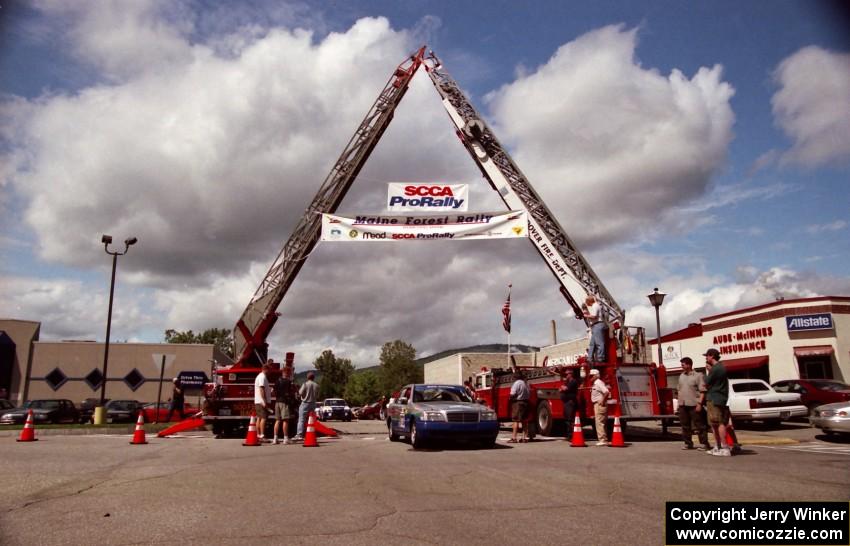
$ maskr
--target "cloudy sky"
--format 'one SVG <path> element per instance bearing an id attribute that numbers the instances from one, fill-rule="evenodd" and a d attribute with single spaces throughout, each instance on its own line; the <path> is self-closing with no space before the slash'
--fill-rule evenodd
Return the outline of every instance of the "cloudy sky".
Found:
<path id="1" fill-rule="evenodd" d="M 662 330 L 671 331 L 710 315 L 784 298 L 850 294 L 850 22 L 846 11 L 829 2 L 537 2 L 534 9 L 508 1 L 328 1 L 322 2 L 84 1 L 0 2 L 0 317 L 42 321 L 42 339 L 104 339 L 111 262 L 100 243 L 101 234 L 140 240 L 119 262 L 112 340 L 162 341 L 164 329 L 232 328 L 324 178 L 397 64 L 426 43 L 467 93 L 627 314 L 629 323 L 654 327 L 654 312 L 645 296 L 655 287 L 669 294 L 662 308 Z M 363 366 L 375 364 L 381 343 L 398 338 L 411 342 L 422 356 L 453 347 L 506 341 L 499 314 L 509 283 L 513 283 L 513 343 L 548 344 L 553 318 L 561 340 L 582 335 L 552 276 L 528 241 L 318 244 L 280 307 L 281 317 L 270 338 L 272 357 L 294 350 L 302 368 L 327 347 Z M 381 212 L 388 182 L 431 181 L 471 184 L 470 211 L 504 208 L 460 145 L 427 75 L 419 73 L 389 128 L 339 210 L 344 213 Z"/>

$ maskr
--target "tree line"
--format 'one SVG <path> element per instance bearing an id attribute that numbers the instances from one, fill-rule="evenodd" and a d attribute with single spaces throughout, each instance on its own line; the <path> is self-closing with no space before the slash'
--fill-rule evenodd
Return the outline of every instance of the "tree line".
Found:
<path id="1" fill-rule="evenodd" d="M 416 350 L 412 345 L 402 340 L 394 340 L 383 344 L 379 357 L 379 367 L 375 370 L 371 369 L 357 372 L 350 359 L 337 356 L 331 349 L 326 349 L 314 360 L 313 365 L 319 375 L 319 399 L 341 397 L 352 405 L 359 406 L 375 402 L 383 396 L 388 396 L 405 384 L 423 381 L 423 368 L 416 363 Z M 231 331 L 224 329 L 212 328 L 196 334 L 191 330 L 181 332 L 171 329 L 165 331 L 165 339 L 166 343 L 213 344 L 229 356 L 233 357 L 233 343 Z"/>

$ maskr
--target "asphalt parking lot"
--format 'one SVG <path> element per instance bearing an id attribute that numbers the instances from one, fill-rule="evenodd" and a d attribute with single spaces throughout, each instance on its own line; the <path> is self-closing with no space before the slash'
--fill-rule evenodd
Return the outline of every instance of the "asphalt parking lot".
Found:
<path id="1" fill-rule="evenodd" d="M 662 544 L 664 500 L 847 500 L 850 489 L 850 444 L 815 441 L 747 446 L 743 455 L 727 459 L 680 451 L 680 441 L 662 438 L 658 430 L 632 431 L 633 441 L 628 448 L 572 448 L 561 439 L 543 439 L 527 444 L 506 444 L 509 433 L 504 429 L 496 448 L 491 450 L 441 445 L 421 452 L 386 440 L 381 422 L 331 423 L 346 434 L 337 439 L 321 439 L 318 449 L 298 445 L 243 447 L 240 439 L 215 440 L 205 431 L 162 439 L 149 435 L 147 445 L 129 446 L 129 434 L 71 435 L 47 434 L 34 443 L 18 443 L 8 436 L 0 437 L 0 457 L 7 470 L 0 477 L 0 544 L 160 544 L 177 543 L 232 544 L 238 543 L 335 544 L 491 544 L 496 536 L 500 544 L 555 543 L 615 543 Z M 837 449 L 830 452 L 797 449 L 821 444 Z M 783 436 L 815 432 L 797 426 Z"/>

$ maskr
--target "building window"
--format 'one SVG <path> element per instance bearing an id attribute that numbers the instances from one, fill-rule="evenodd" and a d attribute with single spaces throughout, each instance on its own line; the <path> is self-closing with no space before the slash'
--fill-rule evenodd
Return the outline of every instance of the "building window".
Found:
<path id="1" fill-rule="evenodd" d="M 100 369 L 93 369 L 89 374 L 85 376 L 84 380 L 89 386 L 94 392 L 99 388 L 100 388 L 103 381 L 103 375 Z"/>
<path id="2" fill-rule="evenodd" d="M 798 357 L 798 362 L 801 379 L 832 379 L 832 368 L 830 360 L 824 357 Z"/>
<path id="3" fill-rule="evenodd" d="M 59 389 L 68 379 L 66 375 L 57 367 L 46 376 L 45 375 L 45 380 L 51 388 L 55 391 Z"/>
<path id="4" fill-rule="evenodd" d="M 130 389 L 134 391 L 138 389 L 145 381 L 144 376 L 135 368 L 126 375 L 123 379 Z"/>

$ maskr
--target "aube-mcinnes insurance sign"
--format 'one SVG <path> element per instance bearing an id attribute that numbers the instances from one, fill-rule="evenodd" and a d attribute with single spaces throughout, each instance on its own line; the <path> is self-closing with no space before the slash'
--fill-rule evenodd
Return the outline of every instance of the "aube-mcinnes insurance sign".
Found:
<path id="1" fill-rule="evenodd" d="M 788 332 L 819 330 L 829 330 L 833 328 L 833 321 L 830 313 L 817 313 L 819 314 L 798 315 L 785 317 L 787 329 Z"/>

